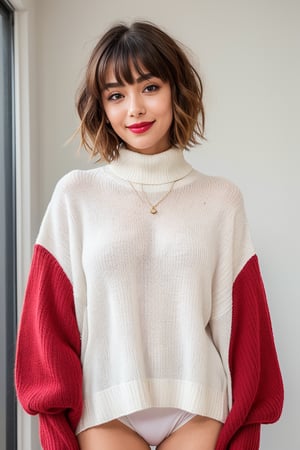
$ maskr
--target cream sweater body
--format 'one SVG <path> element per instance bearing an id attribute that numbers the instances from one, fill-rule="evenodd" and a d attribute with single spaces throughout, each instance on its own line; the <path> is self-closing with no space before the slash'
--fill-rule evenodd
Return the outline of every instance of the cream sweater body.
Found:
<path id="1" fill-rule="evenodd" d="M 77 322 L 81 338 L 81 359 L 83 374 L 83 395 L 84 409 L 76 432 L 149 407 L 173 407 L 225 421 L 231 406 L 231 380 L 228 361 L 232 315 L 232 289 L 235 278 L 254 253 L 245 218 L 243 203 L 239 190 L 227 180 L 204 175 L 195 170 L 185 161 L 182 151 L 175 149 L 149 156 L 122 149 L 118 160 L 103 167 L 87 171 L 72 171 L 58 183 L 44 218 L 37 241 L 53 255 L 72 284 Z M 158 214 L 152 215 L 145 194 L 153 204 L 160 200 L 175 180 L 174 187 L 157 208 Z"/>

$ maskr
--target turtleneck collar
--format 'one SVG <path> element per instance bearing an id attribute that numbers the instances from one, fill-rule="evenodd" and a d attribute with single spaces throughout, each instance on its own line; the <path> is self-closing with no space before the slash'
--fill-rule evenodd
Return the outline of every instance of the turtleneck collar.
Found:
<path id="1" fill-rule="evenodd" d="M 136 183 L 145 184 L 163 184 L 182 179 L 192 171 L 192 167 L 184 158 L 182 150 L 175 148 L 171 148 L 158 154 L 150 155 L 141 154 L 124 148 L 121 148 L 119 152 L 119 157 L 111 162 L 108 166 L 112 173 L 123 179 Z"/>

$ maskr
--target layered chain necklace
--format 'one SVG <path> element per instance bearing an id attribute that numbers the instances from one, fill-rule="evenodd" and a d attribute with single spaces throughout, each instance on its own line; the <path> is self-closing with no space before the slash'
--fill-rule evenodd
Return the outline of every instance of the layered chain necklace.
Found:
<path id="1" fill-rule="evenodd" d="M 131 181 L 127 180 L 130 185 L 142 202 L 147 203 L 150 207 L 150 208 L 149 212 L 154 215 L 158 213 L 158 209 L 157 208 L 167 197 L 172 191 L 177 180 L 173 181 L 168 191 L 155 203 L 151 203 L 145 191 L 144 190 L 144 186 L 142 183 L 142 194 L 136 189 L 134 185 Z"/>

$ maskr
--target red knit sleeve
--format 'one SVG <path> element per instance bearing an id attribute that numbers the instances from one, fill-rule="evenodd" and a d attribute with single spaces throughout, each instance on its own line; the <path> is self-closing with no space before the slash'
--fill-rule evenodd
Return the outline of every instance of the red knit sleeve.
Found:
<path id="1" fill-rule="evenodd" d="M 82 372 L 80 360 L 80 337 L 76 321 L 72 286 L 66 275 L 54 257 L 42 246 L 36 244 L 33 257 L 18 334 L 16 359 L 15 376 L 17 395 L 24 409 L 30 414 L 39 414 L 41 443 L 44 450 L 78 450 L 79 446 L 75 434 L 75 429 L 80 418 L 82 409 Z"/>
<path id="2" fill-rule="evenodd" d="M 280 416 L 283 404 L 283 385 L 274 342 L 270 318 L 264 287 L 259 269 L 257 257 L 253 256 L 247 263 L 236 279 L 233 288 L 233 302 L 232 327 L 229 354 L 229 363 L 232 381 L 233 403 L 232 408 L 221 432 L 216 450 L 259 450 L 260 424 L 275 422 Z"/>

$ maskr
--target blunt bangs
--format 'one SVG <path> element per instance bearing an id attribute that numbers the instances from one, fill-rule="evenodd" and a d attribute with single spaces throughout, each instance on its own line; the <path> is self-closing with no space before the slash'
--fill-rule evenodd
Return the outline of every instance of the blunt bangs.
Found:
<path id="1" fill-rule="evenodd" d="M 132 33 L 125 33 L 117 43 L 112 43 L 111 47 L 107 48 L 99 64 L 98 78 L 101 91 L 105 87 L 107 72 L 109 67 L 113 67 L 116 81 L 121 84 L 127 83 L 132 85 L 135 81 L 132 71 L 133 67 L 142 78 L 146 74 L 150 73 L 152 76 L 157 77 L 164 81 L 172 81 L 170 71 L 166 63 L 166 59 L 153 44 L 146 39 L 142 39 L 140 36 L 136 36 Z"/>

